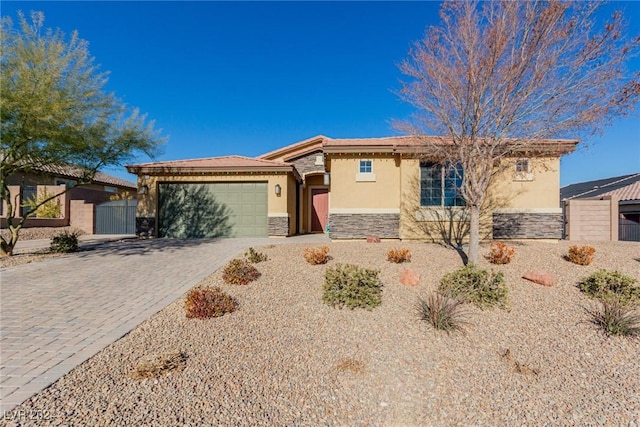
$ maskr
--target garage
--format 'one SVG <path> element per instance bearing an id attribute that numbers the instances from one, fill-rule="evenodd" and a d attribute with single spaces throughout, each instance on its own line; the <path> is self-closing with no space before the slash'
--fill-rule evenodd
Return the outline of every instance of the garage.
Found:
<path id="1" fill-rule="evenodd" d="M 267 182 L 159 182 L 158 187 L 158 237 L 181 238 L 242 237 L 268 237 L 268 211 Z"/>

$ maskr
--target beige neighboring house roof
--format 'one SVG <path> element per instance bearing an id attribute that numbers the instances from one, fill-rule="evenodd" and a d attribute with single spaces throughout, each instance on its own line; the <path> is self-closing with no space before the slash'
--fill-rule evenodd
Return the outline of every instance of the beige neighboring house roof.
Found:
<path id="1" fill-rule="evenodd" d="M 299 176 L 292 164 L 242 156 L 232 155 L 234 156 L 227 156 L 193 159 L 160 162 L 156 162 L 128 165 L 126 167 L 129 172 L 137 174 L 144 173 L 154 174 L 177 173 L 199 173 L 206 172 L 217 173 L 260 172 L 264 173 L 283 172 L 293 172 L 298 179 Z"/>
<path id="2" fill-rule="evenodd" d="M 640 200 L 640 181 L 636 181 L 636 182 L 621 188 L 604 193 L 599 196 L 615 196 L 621 201 Z"/>
<path id="3" fill-rule="evenodd" d="M 36 170 L 42 173 L 53 175 L 76 180 L 81 180 L 85 178 L 85 174 L 82 168 L 69 165 L 41 165 L 36 168 Z M 102 172 L 97 172 L 91 182 L 93 183 L 114 186 L 124 187 L 132 189 L 138 189 L 136 184 L 113 176 Z"/>

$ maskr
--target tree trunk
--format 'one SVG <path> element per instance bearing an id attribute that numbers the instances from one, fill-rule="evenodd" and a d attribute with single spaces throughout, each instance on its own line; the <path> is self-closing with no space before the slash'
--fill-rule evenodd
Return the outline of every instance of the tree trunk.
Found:
<path id="1" fill-rule="evenodd" d="M 480 232 L 479 228 L 480 210 L 479 206 L 472 205 L 470 208 L 470 220 L 469 241 L 468 262 L 477 264 L 479 257 L 479 236 Z"/>
<path id="2" fill-rule="evenodd" d="M 10 226 L 9 228 L 11 235 L 9 239 L 5 239 L 3 236 L 0 240 L 0 256 L 12 256 L 15 247 L 18 241 L 19 237 L 19 229 L 22 227 L 14 227 Z"/>

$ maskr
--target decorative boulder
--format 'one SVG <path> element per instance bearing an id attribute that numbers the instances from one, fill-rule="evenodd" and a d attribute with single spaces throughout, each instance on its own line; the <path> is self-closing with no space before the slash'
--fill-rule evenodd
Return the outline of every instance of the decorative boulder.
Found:
<path id="1" fill-rule="evenodd" d="M 415 286 L 419 284 L 420 277 L 419 273 L 412 269 L 405 269 L 402 273 L 400 278 L 400 282 L 405 285 L 411 286 Z"/>
<path id="2" fill-rule="evenodd" d="M 367 243 L 380 243 L 381 241 L 379 237 L 375 236 L 368 236 L 367 239 Z"/>
<path id="3" fill-rule="evenodd" d="M 522 277 L 525 279 L 544 286 L 552 286 L 556 284 L 556 279 L 554 275 L 546 271 L 532 271 L 525 273 Z"/>

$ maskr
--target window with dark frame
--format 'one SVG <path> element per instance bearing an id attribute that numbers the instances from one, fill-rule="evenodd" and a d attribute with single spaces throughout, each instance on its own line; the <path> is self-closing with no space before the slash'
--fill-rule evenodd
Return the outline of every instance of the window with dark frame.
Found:
<path id="1" fill-rule="evenodd" d="M 530 163 L 528 158 L 522 158 L 516 160 L 516 174 L 526 174 L 530 172 Z"/>
<path id="2" fill-rule="evenodd" d="M 462 207 L 466 205 L 465 201 L 460 192 L 463 176 L 463 171 L 461 165 L 445 165 L 436 163 L 420 162 L 420 206 L 453 207 Z"/>

